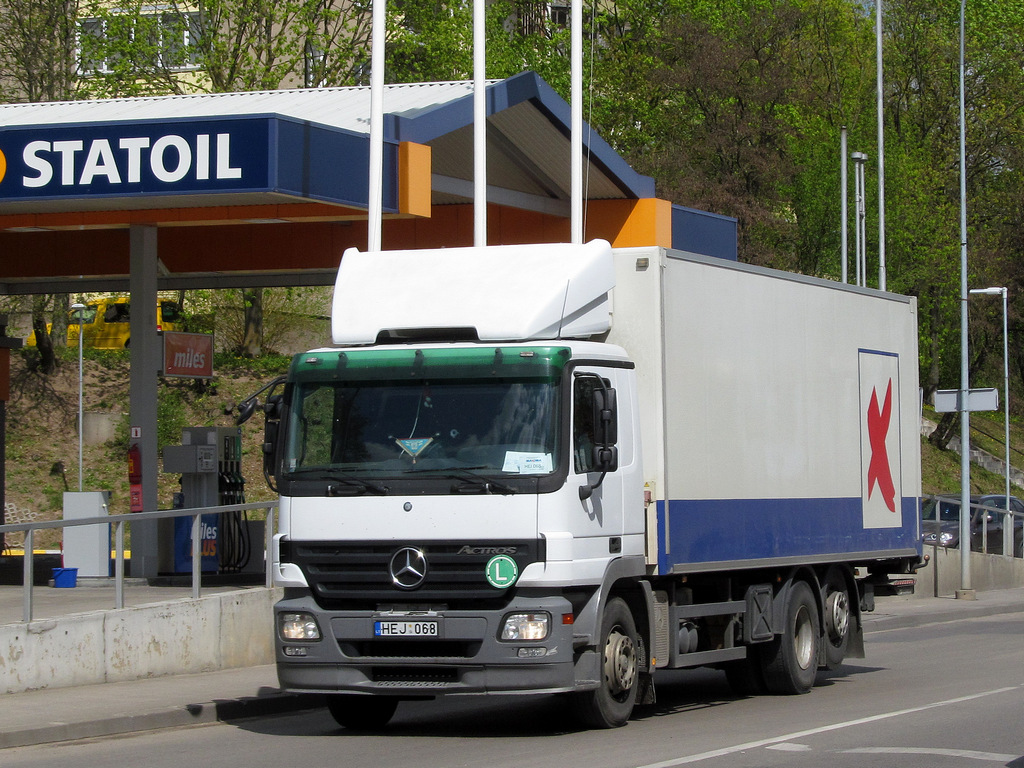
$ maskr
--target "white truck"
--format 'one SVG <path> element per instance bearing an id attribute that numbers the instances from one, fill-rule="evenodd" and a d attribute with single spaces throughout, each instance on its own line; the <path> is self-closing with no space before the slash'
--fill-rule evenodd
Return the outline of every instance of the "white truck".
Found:
<path id="1" fill-rule="evenodd" d="M 657 248 L 619 249 L 599 242 L 344 254 L 338 274 L 333 307 L 333 346 L 295 356 L 281 393 L 267 398 L 266 468 L 281 496 L 272 568 L 284 597 L 275 607 L 276 660 L 281 686 L 287 690 L 326 693 L 332 715 L 344 727 L 369 728 L 386 725 L 400 700 L 461 694 L 567 693 L 583 723 L 596 728 L 624 725 L 637 704 L 653 701 L 656 670 L 704 666 L 720 668 L 738 692 L 807 693 L 820 670 L 863 655 L 861 612 L 873 609 L 875 589 L 922 565 L 919 529 L 920 461 L 916 304 L 912 298 Z"/>

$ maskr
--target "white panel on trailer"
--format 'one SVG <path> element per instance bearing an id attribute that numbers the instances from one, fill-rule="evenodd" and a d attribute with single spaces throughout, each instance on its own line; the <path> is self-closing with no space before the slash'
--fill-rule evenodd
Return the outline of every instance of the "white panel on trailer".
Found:
<path id="1" fill-rule="evenodd" d="M 918 418 L 916 303 L 913 299 L 792 274 L 657 249 L 617 250 L 617 281 L 609 342 L 624 346 L 637 365 L 647 476 L 656 484 L 659 548 L 664 568 L 709 560 L 791 557 L 846 551 L 903 550 L 916 545 L 920 466 Z M 648 259 L 646 269 L 637 268 L 638 259 Z"/>

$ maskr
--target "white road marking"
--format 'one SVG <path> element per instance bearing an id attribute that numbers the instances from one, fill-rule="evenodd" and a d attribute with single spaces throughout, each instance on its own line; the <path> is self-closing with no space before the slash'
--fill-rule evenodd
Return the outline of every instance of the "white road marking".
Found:
<path id="1" fill-rule="evenodd" d="M 641 766 L 636 768 L 670 768 L 754 749 L 796 740 L 810 736 L 914 713 L 1017 690 L 1021 686 L 1011 686 L 909 708 L 827 725 L 766 739 L 755 741 Z"/>
<path id="2" fill-rule="evenodd" d="M 866 747 L 846 750 L 842 753 L 859 754 L 911 754 L 943 756 L 957 758 L 966 758 L 978 760 L 1004 763 L 1009 763 L 1019 759 L 1020 755 L 1003 754 L 968 750 L 943 749 L 933 748 L 877 747 Z"/>

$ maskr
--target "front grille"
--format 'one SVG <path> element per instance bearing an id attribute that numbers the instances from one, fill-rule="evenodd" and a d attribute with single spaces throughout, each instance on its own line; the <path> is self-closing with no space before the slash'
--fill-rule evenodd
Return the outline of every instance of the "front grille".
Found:
<path id="1" fill-rule="evenodd" d="M 364 542 L 356 543 L 298 542 L 285 540 L 281 545 L 281 560 L 296 564 L 302 571 L 319 606 L 329 610 L 373 608 L 381 604 L 422 603 L 442 604 L 452 608 L 471 604 L 479 606 L 504 604 L 513 593 L 514 588 L 499 589 L 490 585 L 485 576 L 486 565 L 496 551 L 509 552 L 520 573 L 529 564 L 543 559 L 542 541 L 429 543 L 405 542 Z M 427 564 L 426 575 L 422 585 L 414 589 L 401 589 L 392 582 L 389 566 L 393 555 L 407 545 L 423 551 Z"/>
<path id="2" fill-rule="evenodd" d="M 339 641 L 339 646 L 343 654 L 351 658 L 369 657 L 374 658 L 463 659 L 473 658 L 479 651 L 481 645 L 480 641 L 395 641 L 365 640 L 363 641 Z"/>

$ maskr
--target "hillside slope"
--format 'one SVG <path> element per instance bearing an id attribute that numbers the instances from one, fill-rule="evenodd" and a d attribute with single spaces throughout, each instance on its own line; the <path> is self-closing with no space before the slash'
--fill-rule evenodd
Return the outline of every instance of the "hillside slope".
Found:
<path id="1" fill-rule="evenodd" d="M 12 394 L 7 410 L 6 522 L 61 519 L 64 490 L 78 491 L 78 377 L 77 350 L 66 350 L 59 372 L 52 376 L 43 376 L 33 369 L 34 353 L 25 350 L 12 354 Z M 100 442 L 90 441 L 92 417 L 85 431 L 87 438 L 82 457 L 82 489 L 88 491 L 111 490 L 110 513 L 116 514 L 129 512 L 127 456 L 129 385 L 129 353 L 86 350 L 83 362 L 83 409 L 86 414 L 100 414 Z M 214 380 L 199 384 L 187 379 L 162 379 L 159 388 L 158 421 L 161 444 L 180 444 L 182 428 L 192 426 L 234 426 L 234 419 L 224 411 L 287 369 L 288 358 L 275 357 L 247 360 L 217 355 Z M 243 470 L 247 502 L 273 499 L 262 473 L 262 418 L 258 415 L 243 426 Z M 174 492 L 179 490 L 179 476 L 160 474 L 158 496 L 160 508 L 170 508 Z M 60 545 L 58 532 L 43 532 L 37 542 L 44 547 Z"/>

